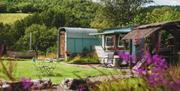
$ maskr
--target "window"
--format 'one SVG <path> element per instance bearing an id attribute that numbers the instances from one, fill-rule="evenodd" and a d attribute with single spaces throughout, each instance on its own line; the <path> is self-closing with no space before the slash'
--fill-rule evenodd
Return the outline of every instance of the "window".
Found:
<path id="1" fill-rule="evenodd" d="M 106 46 L 113 46 L 113 36 L 106 36 Z"/>
<path id="2" fill-rule="evenodd" d="M 124 48 L 127 49 L 129 44 L 128 40 L 122 40 L 122 39 L 124 35 L 119 35 L 118 44 L 119 49 L 120 48 Z"/>

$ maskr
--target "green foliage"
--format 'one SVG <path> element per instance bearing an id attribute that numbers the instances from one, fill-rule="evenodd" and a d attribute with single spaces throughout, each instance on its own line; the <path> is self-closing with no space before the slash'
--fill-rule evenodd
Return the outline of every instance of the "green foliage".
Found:
<path id="1" fill-rule="evenodd" d="M 98 10 L 100 11 L 98 11 L 93 23 L 92 24 L 91 23 L 92 27 L 100 26 L 108 26 L 104 28 L 114 27 L 120 27 L 128 25 L 129 21 L 132 20 L 136 13 L 139 13 L 137 12 L 141 7 L 141 6 L 152 1 L 153 0 L 127 0 L 129 1 L 125 0 L 101 0 L 102 5 L 101 9 Z M 96 25 L 99 23 L 101 25 Z M 103 28 L 105 27 L 101 27 Z"/>
<path id="2" fill-rule="evenodd" d="M 139 14 L 137 14 L 134 18 L 131 23 L 134 24 L 143 24 L 154 23 L 168 21 L 179 20 L 180 18 L 180 9 L 177 7 L 178 8 L 166 6 L 162 6 L 160 7 L 150 7 L 142 9 Z"/>
<path id="3" fill-rule="evenodd" d="M 99 57 L 82 57 L 78 55 L 78 56 L 75 57 L 71 59 L 72 58 L 69 59 L 70 63 L 79 64 L 86 64 L 99 63 L 98 58 Z"/>
<path id="4" fill-rule="evenodd" d="M 55 9 L 48 9 L 48 10 L 41 13 L 38 15 L 42 18 L 40 18 L 43 23 L 47 26 L 51 27 L 55 27 L 54 26 L 58 28 L 65 25 L 65 16 L 63 12 L 62 14 L 62 12 Z"/>
<path id="5" fill-rule="evenodd" d="M 35 8 L 33 3 L 23 2 L 21 3 L 20 3 L 14 7 L 17 7 L 20 13 L 21 12 L 26 13 L 33 12 L 37 12 L 38 10 L 39 9 Z"/>
<path id="6" fill-rule="evenodd" d="M 5 24 L 5 25 L 2 23 L 0 23 L 0 43 L 3 43 L 7 45 L 8 46 L 13 44 L 14 43 L 15 43 L 13 38 L 15 35 L 14 36 L 14 31 L 11 30 L 9 25 Z"/>
<path id="7" fill-rule="evenodd" d="M 0 2 L 0 14 L 2 12 L 6 12 L 6 6 L 5 2 L 1 1 Z"/>
<path id="8" fill-rule="evenodd" d="M 96 87 L 90 90 L 93 91 L 149 91 L 146 81 L 142 80 L 144 79 L 138 78 L 128 78 L 130 79 L 126 79 L 111 81 L 106 81 L 99 84 L 99 86 L 97 83 L 97 87 Z"/>
<path id="9" fill-rule="evenodd" d="M 25 30 L 25 35 L 22 37 L 20 39 L 17 43 L 17 47 L 20 47 L 17 49 L 26 49 L 30 48 L 28 47 L 29 45 L 30 33 L 32 33 L 32 48 L 35 50 L 46 51 L 47 49 L 48 48 L 54 45 L 55 44 L 56 44 L 57 33 L 57 29 L 55 28 L 48 29 L 45 25 L 42 25 L 34 24 L 32 25 Z"/>

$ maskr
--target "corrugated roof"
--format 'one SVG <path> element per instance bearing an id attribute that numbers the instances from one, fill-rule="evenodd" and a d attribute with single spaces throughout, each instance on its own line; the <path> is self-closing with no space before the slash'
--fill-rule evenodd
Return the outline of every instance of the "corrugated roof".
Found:
<path id="1" fill-rule="evenodd" d="M 128 28 L 121 28 L 111 29 L 107 29 L 102 33 L 127 33 L 131 31 L 132 30 L 129 26 Z"/>
<path id="2" fill-rule="evenodd" d="M 137 26 L 136 29 L 148 28 L 153 27 L 164 26 L 173 24 L 180 23 L 180 20 L 176 20 L 178 21 L 169 21 L 157 23 L 148 24 L 144 25 Z"/>
<path id="3" fill-rule="evenodd" d="M 160 29 L 160 27 L 153 27 L 155 28 L 141 29 L 136 29 L 129 33 L 125 35 L 122 39 L 138 39 L 145 38 L 149 36 L 156 31 Z"/>
<path id="4" fill-rule="evenodd" d="M 160 29 L 169 27 L 170 26 L 174 25 L 178 26 L 179 23 L 180 25 L 180 21 L 173 21 L 169 22 L 165 22 L 157 23 L 149 24 L 138 26 L 132 29 L 134 30 L 128 33 L 128 34 L 123 37 L 123 39 L 134 39 L 145 38 L 149 36 L 156 31 Z"/>
<path id="5" fill-rule="evenodd" d="M 108 34 L 121 33 L 127 33 L 131 31 L 133 29 L 129 27 L 127 28 L 116 28 L 112 29 L 114 28 L 110 29 L 104 29 L 104 31 L 100 33 L 90 33 L 90 35 L 103 35 Z"/>
<path id="6" fill-rule="evenodd" d="M 59 29 L 61 30 L 59 31 L 65 31 L 66 33 L 68 38 L 93 38 L 93 36 L 89 36 L 90 33 L 97 33 L 97 29 L 87 28 L 81 28 L 67 27 L 63 27 Z"/>

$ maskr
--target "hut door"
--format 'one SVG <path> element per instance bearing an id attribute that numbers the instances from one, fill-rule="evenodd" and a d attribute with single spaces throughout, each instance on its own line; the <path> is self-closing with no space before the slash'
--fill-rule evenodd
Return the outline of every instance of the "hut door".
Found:
<path id="1" fill-rule="evenodd" d="M 65 57 L 65 32 L 60 32 L 60 47 L 59 45 L 60 49 L 60 57 Z"/>

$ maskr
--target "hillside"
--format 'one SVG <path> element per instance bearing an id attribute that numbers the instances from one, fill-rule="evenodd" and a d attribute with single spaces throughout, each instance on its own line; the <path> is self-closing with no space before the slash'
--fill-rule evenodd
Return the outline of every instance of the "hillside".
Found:
<path id="1" fill-rule="evenodd" d="M 9 24 L 13 24 L 15 21 L 20 20 L 28 16 L 29 16 L 29 14 L 21 13 L 2 13 L 4 14 L 0 14 L 0 23 Z"/>

